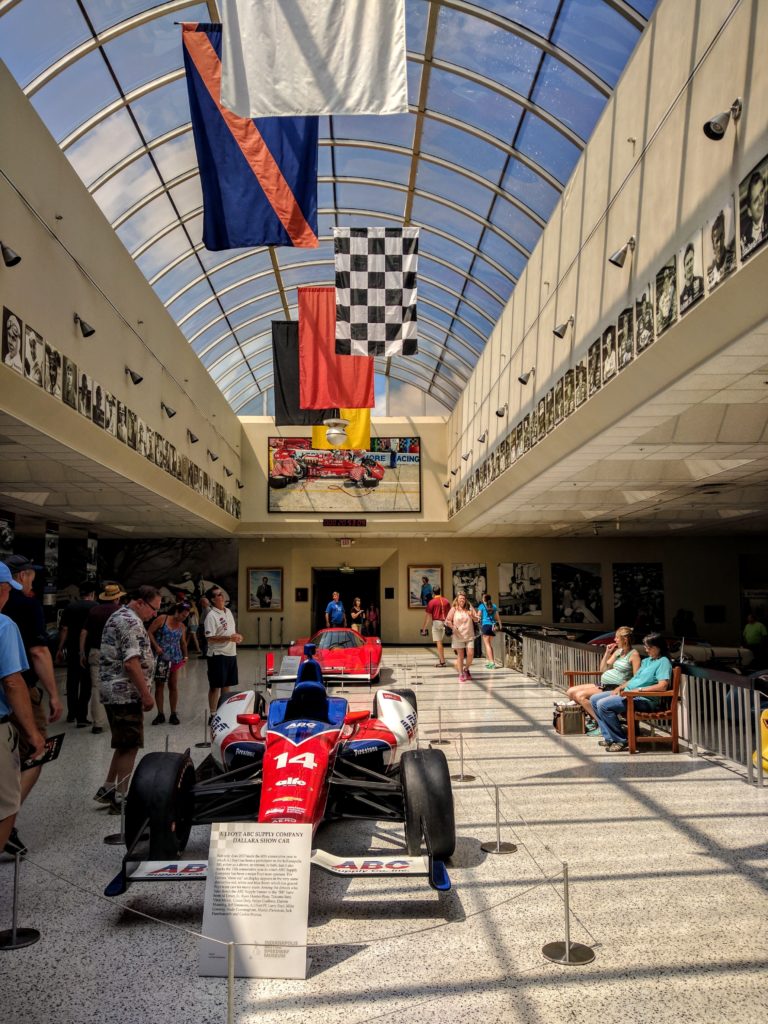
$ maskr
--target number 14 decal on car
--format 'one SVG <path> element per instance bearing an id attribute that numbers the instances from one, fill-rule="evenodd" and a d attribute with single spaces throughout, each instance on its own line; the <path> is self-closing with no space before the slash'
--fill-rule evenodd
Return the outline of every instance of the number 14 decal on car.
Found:
<path id="1" fill-rule="evenodd" d="M 297 754 L 289 758 L 288 753 L 285 752 L 278 755 L 275 759 L 275 764 L 278 769 L 286 768 L 290 764 L 300 764 L 307 769 L 312 770 L 318 766 L 314 754 L 311 752 Z"/>

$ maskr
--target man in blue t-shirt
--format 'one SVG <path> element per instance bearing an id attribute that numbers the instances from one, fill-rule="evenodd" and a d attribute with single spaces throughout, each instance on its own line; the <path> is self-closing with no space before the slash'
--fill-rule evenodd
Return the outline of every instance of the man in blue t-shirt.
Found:
<path id="1" fill-rule="evenodd" d="M 43 754 L 45 742 L 36 725 L 27 685 L 22 673 L 29 667 L 19 629 L 7 616 L 0 614 L 0 849 L 10 853 L 25 852 L 23 848 L 12 843 L 14 821 L 21 801 L 20 762 L 18 747 L 18 734 L 10 719 L 12 711 L 27 739 L 31 758 L 39 758 Z M 4 607 L 12 589 L 22 590 L 21 584 L 16 582 L 5 564 L 0 563 L 0 610 Z"/>
<path id="2" fill-rule="evenodd" d="M 344 607 L 340 600 L 340 595 L 338 591 L 334 591 L 332 595 L 332 599 L 328 604 L 325 611 L 326 628 L 346 626 L 346 615 Z"/>

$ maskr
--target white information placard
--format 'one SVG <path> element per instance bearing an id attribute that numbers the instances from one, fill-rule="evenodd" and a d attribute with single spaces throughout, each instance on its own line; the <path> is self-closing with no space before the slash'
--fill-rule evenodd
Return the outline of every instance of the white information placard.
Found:
<path id="1" fill-rule="evenodd" d="M 235 822 L 212 824 L 204 909 L 203 934 L 200 947 L 199 973 L 203 976 L 225 977 L 227 973 L 227 946 L 220 943 L 235 942 L 235 976 L 240 977 L 305 979 L 307 970 L 306 949 L 312 828 L 310 824 L 283 824 Z"/>

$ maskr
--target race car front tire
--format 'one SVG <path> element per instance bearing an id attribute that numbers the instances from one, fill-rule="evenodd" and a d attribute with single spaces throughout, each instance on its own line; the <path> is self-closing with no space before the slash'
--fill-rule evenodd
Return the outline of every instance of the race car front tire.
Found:
<path id="1" fill-rule="evenodd" d="M 432 748 L 422 750 L 406 751 L 400 760 L 400 772 L 403 797 L 405 839 L 409 856 L 418 856 L 422 851 L 422 836 L 421 819 L 423 818 L 429 835 L 433 856 L 440 860 L 448 859 L 455 851 L 455 818 L 450 776 L 446 759 L 442 751 Z"/>
<path id="2" fill-rule="evenodd" d="M 134 773 L 127 797 L 125 821 L 126 846 L 130 847 L 138 835 L 145 822 L 149 818 L 149 860 L 176 859 L 187 846 L 192 823 L 194 804 L 193 789 L 195 782 L 194 765 L 187 754 L 154 752 L 144 755 Z"/>

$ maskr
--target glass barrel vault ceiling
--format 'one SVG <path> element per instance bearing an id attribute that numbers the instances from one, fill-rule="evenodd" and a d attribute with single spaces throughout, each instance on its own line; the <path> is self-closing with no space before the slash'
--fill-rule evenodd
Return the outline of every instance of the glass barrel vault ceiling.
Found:
<path id="1" fill-rule="evenodd" d="M 219 21 L 217 3 L 168 2 L 148 5 L 145 0 L 0 0 L 0 54 L 146 277 L 236 412 L 258 414 L 272 412 L 271 320 L 297 317 L 297 286 L 333 283 L 331 227 L 412 223 L 420 227 L 419 355 L 377 361 L 377 411 L 385 391 L 408 398 L 406 409 L 438 414 L 453 408 L 657 0 L 406 0 L 410 114 L 385 117 L 322 117 L 318 194 L 321 244 L 318 249 L 265 248 L 211 253 L 202 248 L 202 199 L 183 74 L 179 21 Z"/>

